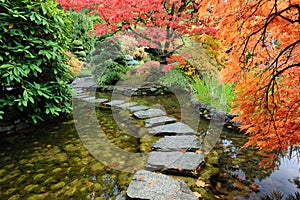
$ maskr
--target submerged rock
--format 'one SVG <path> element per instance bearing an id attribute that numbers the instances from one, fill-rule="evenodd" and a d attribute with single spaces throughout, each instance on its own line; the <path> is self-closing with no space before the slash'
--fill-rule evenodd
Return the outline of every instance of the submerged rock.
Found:
<path id="1" fill-rule="evenodd" d="M 31 192 L 37 188 L 38 188 L 38 185 L 36 184 L 32 184 L 25 186 L 24 190 L 26 193 L 30 193 Z"/>
<path id="2" fill-rule="evenodd" d="M 151 200 L 155 199 L 160 200 L 170 200 L 168 199 L 177 200 L 197 200 L 197 198 L 191 191 L 183 181 L 177 180 L 169 176 L 161 174 L 158 174 L 144 170 L 141 170 L 136 172 L 127 190 L 127 195 L 129 199 L 140 199 Z"/>
<path id="3" fill-rule="evenodd" d="M 60 153 L 55 155 L 56 160 L 62 163 L 63 162 L 67 161 L 68 159 L 68 157 L 66 153 Z"/>
<path id="4" fill-rule="evenodd" d="M 70 188 L 65 192 L 65 196 L 72 197 L 70 196 L 74 196 L 74 195 L 77 190 L 77 189 L 75 186 Z"/>
<path id="5" fill-rule="evenodd" d="M 17 194 L 12 196 L 7 200 L 20 200 L 21 199 L 21 195 L 19 194 Z"/>
<path id="6" fill-rule="evenodd" d="M 62 188 L 66 185 L 64 181 L 62 181 L 58 183 L 51 186 L 51 190 L 57 190 Z"/>
<path id="7" fill-rule="evenodd" d="M 33 179 L 35 182 L 38 182 L 42 180 L 45 176 L 45 174 L 38 174 L 34 176 Z"/>

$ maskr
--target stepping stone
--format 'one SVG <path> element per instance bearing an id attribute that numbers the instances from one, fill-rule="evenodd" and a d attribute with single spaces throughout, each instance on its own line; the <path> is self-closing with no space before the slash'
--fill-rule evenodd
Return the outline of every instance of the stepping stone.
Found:
<path id="1" fill-rule="evenodd" d="M 83 89 L 79 88 L 77 88 L 74 90 L 78 93 L 83 93 Z"/>
<path id="2" fill-rule="evenodd" d="M 180 150 L 191 151 L 195 151 L 201 149 L 202 146 L 200 141 L 197 136 L 166 136 L 160 139 L 152 145 L 152 149 L 158 151 L 173 151 Z"/>
<path id="3" fill-rule="evenodd" d="M 125 100 L 113 100 L 113 101 L 106 103 L 103 105 L 110 106 L 114 106 L 119 105 L 125 103 Z"/>
<path id="4" fill-rule="evenodd" d="M 128 197 L 131 199 L 155 200 L 196 200 L 198 199 L 187 186 L 186 183 L 180 180 L 177 180 L 169 176 L 161 174 L 158 174 L 144 170 L 140 170 L 135 173 L 126 192 Z"/>
<path id="5" fill-rule="evenodd" d="M 131 112 L 135 112 L 149 109 L 149 107 L 147 106 L 132 106 L 134 107 L 130 107 L 129 110 Z"/>
<path id="6" fill-rule="evenodd" d="M 110 100 L 103 98 L 99 98 L 101 99 L 95 99 L 87 100 L 87 102 L 94 103 L 98 103 L 99 104 L 104 103 L 109 101 Z"/>
<path id="7" fill-rule="evenodd" d="M 176 119 L 174 118 L 169 117 L 165 116 L 161 116 L 161 117 L 150 118 L 150 119 L 145 120 L 145 126 L 148 127 L 158 126 L 161 125 L 168 124 L 176 122 Z"/>
<path id="8" fill-rule="evenodd" d="M 166 115 L 166 114 L 163 110 L 159 109 L 151 108 L 153 109 L 149 109 L 145 111 L 138 111 L 133 114 L 136 117 L 140 119 L 144 119 L 156 117 Z"/>
<path id="9" fill-rule="evenodd" d="M 191 175 L 193 170 L 197 170 L 198 167 L 204 164 L 204 155 L 192 152 L 182 152 L 178 151 L 170 152 L 158 152 L 154 151 L 149 153 L 149 157 L 148 158 L 146 167 L 153 170 L 158 171 L 162 170 L 165 171 L 172 173 L 181 174 L 186 174 Z"/>
<path id="10" fill-rule="evenodd" d="M 81 100 L 89 102 L 89 101 L 97 99 L 94 97 L 88 97 L 86 98 L 82 98 Z"/>
<path id="11" fill-rule="evenodd" d="M 124 109 L 128 109 L 130 107 L 137 105 L 137 103 L 135 102 L 126 102 L 128 103 L 124 103 L 122 104 L 116 105 L 116 107 Z"/>
<path id="12" fill-rule="evenodd" d="M 194 130 L 192 129 L 187 125 L 181 122 L 178 122 L 170 124 L 154 127 L 150 128 L 150 132 L 153 132 L 155 136 L 164 135 L 188 135 L 195 134 Z"/>
<path id="13" fill-rule="evenodd" d="M 73 98 L 78 99 L 80 99 L 90 97 L 86 94 L 79 94 L 74 96 L 73 97 Z"/>

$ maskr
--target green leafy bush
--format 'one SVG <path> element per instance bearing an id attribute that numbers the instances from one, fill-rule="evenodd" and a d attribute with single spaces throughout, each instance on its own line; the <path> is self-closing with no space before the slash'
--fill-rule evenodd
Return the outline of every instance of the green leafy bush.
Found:
<path id="1" fill-rule="evenodd" d="M 110 39 L 112 38 L 107 38 L 96 47 L 94 51 L 93 50 L 87 59 L 87 67 L 92 69 L 92 73 L 98 81 L 98 85 L 112 85 L 116 83 L 126 72 L 129 69 L 127 65 L 125 55 L 121 51 L 120 45 L 116 42 Z"/>
<path id="2" fill-rule="evenodd" d="M 72 26 L 69 34 L 68 37 L 72 39 L 71 51 L 76 55 L 82 59 L 84 60 L 86 56 L 87 55 L 91 52 L 95 45 L 95 42 L 99 39 L 88 32 L 92 30 L 95 23 L 99 21 L 99 17 L 97 16 L 88 16 L 88 10 L 84 9 L 78 12 L 77 12 L 70 10 L 67 11 L 72 22 Z"/>
<path id="3" fill-rule="evenodd" d="M 181 70 L 177 68 L 173 68 L 175 69 L 170 69 L 161 79 L 160 81 L 162 85 L 169 87 L 178 88 L 180 88 L 184 90 L 189 91 L 190 89 L 190 81 L 191 79 Z"/>
<path id="4" fill-rule="evenodd" d="M 72 79 L 70 71 L 70 67 L 65 64 L 66 58 L 65 49 L 67 48 L 68 42 L 66 35 L 69 24 L 67 16 L 63 10 L 59 9 L 57 3 L 53 0 L 24 0 L 20 1 L 0 0 L 0 33 L 1 31 L 0 40 L 1 44 L 0 51 L 0 91 L 1 95 L 0 104 L 0 118 L 9 118 L 10 113 L 19 113 L 35 122 L 42 120 L 47 116 L 53 117 L 71 111 L 71 88 L 68 83 Z"/>

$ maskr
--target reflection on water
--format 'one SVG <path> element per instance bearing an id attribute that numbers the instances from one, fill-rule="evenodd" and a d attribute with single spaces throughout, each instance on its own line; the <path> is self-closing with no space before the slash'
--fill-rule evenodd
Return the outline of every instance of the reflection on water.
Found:
<path id="1" fill-rule="evenodd" d="M 294 149 L 294 151 L 292 151 L 292 155 L 280 158 L 280 164 L 277 170 L 276 170 L 268 177 L 264 179 L 260 180 L 256 180 L 257 185 L 262 185 L 265 187 L 262 187 L 260 192 L 263 193 L 267 193 L 275 188 L 280 191 L 284 194 L 287 195 L 292 193 L 300 189 L 299 184 L 300 173 L 299 152 L 298 153 L 296 152 L 300 150 Z M 297 179 L 298 181 L 298 187 L 297 184 Z"/>
<path id="2" fill-rule="evenodd" d="M 124 194 L 134 172 L 134 161 L 126 163 L 120 163 L 114 160 L 118 154 L 104 155 L 114 161 L 108 165 L 99 161 L 87 150 L 77 132 L 74 121 L 71 116 L 69 119 L 55 120 L 25 131 L 20 135 L 8 138 L 0 138 L 0 199 L 16 200 L 21 199 L 97 199 L 115 199 L 116 196 Z M 190 178 L 185 179 L 192 190 L 198 192 L 208 199 L 217 198 L 223 199 L 246 198 L 250 193 L 250 198 L 255 198 L 274 189 L 278 189 L 285 194 L 293 193 L 298 190 L 297 185 L 300 181 L 298 155 L 293 154 L 289 160 L 287 156 L 282 158 L 277 169 L 263 169 L 257 167 L 261 159 L 253 149 L 239 149 L 247 141 L 244 136 L 224 130 L 219 141 L 206 159 L 207 165 L 200 174 L 205 180 L 211 183 L 203 188 L 195 186 L 195 180 Z M 111 111 L 103 108 L 96 108 L 96 115 L 99 125 L 105 134 L 95 131 L 93 136 L 102 138 L 127 152 L 136 153 L 145 153 L 151 150 L 151 144 L 159 138 L 149 137 L 137 137 L 131 133 L 126 133 L 120 124 L 116 124 Z M 142 105 L 158 106 L 164 109 L 168 113 L 174 113 L 174 117 L 180 120 L 182 118 L 178 102 L 174 96 L 156 96 L 135 99 Z M 97 150 L 99 154 L 106 152 L 109 145 L 101 144 Z M 201 120 L 199 130 L 205 130 L 208 126 L 207 121 Z M 142 122 L 137 120 L 133 123 L 138 127 L 142 127 Z M 96 94 L 100 97 L 109 97 L 109 94 Z M 117 170 L 120 166 L 124 169 L 129 166 L 128 170 Z M 91 113 L 80 113 L 85 116 Z M 255 188 L 256 184 L 260 189 Z M 140 130 L 137 134 L 141 134 Z"/>

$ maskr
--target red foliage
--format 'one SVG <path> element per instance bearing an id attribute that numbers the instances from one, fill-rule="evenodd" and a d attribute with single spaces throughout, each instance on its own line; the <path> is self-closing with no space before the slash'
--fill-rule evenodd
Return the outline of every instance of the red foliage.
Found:
<path id="1" fill-rule="evenodd" d="M 169 72 L 169 70 L 174 68 L 177 67 L 171 64 L 167 64 L 169 65 L 165 65 L 162 69 L 161 71 L 165 73 Z"/>
<path id="2" fill-rule="evenodd" d="M 158 27 L 170 30 L 175 30 L 180 33 L 191 33 L 189 34 L 197 33 L 214 34 L 216 33 L 215 29 L 203 27 L 201 22 L 197 18 L 197 12 L 199 5 L 196 0 L 189 1 L 183 0 L 150 0 L 146 1 L 138 0 L 84 0 L 86 1 L 78 0 L 57 0 L 64 9 L 68 9 L 72 8 L 76 11 L 86 8 L 90 10 L 93 13 L 98 13 L 103 23 L 95 25 L 95 33 L 97 35 L 131 29 L 134 30 L 139 27 Z"/>

